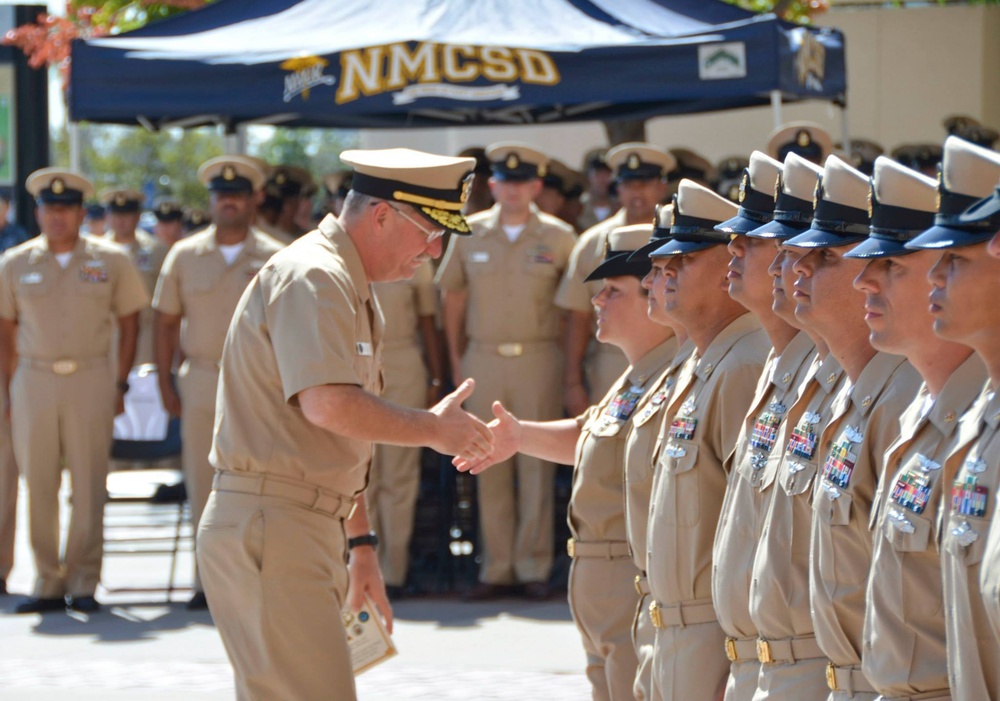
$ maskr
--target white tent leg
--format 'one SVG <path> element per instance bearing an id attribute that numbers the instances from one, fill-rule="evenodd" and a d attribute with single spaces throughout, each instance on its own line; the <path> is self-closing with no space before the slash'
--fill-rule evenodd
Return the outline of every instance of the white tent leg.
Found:
<path id="1" fill-rule="evenodd" d="M 67 127 L 69 146 L 69 166 L 71 170 L 78 173 L 82 172 L 81 167 L 81 147 L 79 135 L 79 126 L 77 122 L 68 122 Z"/>
<path id="2" fill-rule="evenodd" d="M 774 128 L 776 129 L 783 124 L 782 115 L 782 94 L 780 90 L 772 90 L 770 93 L 772 110 L 774 122 Z"/>
<path id="3" fill-rule="evenodd" d="M 849 114 L 846 105 L 840 108 L 841 124 L 841 143 L 843 147 L 843 151 L 849 155 L 851 152 L 851 147 L 849 123 Z"/>
<path id="4" fill-rule="evenodd" d="M 247 135 L 245 126 L 241 125 L 236 128 L 235 133 L 226 133 L 224 136 L 224 150 L 227 155 L 245 155 L 247 146 Z"/>

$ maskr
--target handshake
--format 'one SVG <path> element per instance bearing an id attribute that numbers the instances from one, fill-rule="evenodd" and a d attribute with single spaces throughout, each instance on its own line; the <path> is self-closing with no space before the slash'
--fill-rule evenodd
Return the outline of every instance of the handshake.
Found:
<path id="1" fill-rule="evenodd" d="M 500 402 L 494 402 L 493 411 L 495 419 L 488 424 L 462 409 L 462 404 L 473 392 L 475 387 L 474 380 L 467 379 L 454 391 L 428 410 L 438 418 L 436 436 L 428 445 L 440 453 L 454 456 L 452 461 L 458 470 L 478 474 L 493 465 L 508 459 L 518 452 L 521 441 L 521 426 L 517 419 L 505 409 Z"/>

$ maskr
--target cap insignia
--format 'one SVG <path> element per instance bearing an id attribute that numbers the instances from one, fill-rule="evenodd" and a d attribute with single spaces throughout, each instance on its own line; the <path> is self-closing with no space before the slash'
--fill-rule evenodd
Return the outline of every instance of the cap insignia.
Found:
<path id="1" fill-rule="evenodd" d="M 513 170 L 519 167 L 520 163 L 520 160 L 516 153 L 510 153 L 507 157 L 505 163 L 505 167 L 510 170 Z"/>
<path id="2" fill-rule="evenodd" d="M 162 203 L 159 208 L 160 214 L 168 214 L 172 211 L 172 207 L 166 203 Z"/>
<path id="3" fill-rule="evenodd" d="M 538 167 L 538 176 L 543 178 L 548 175 L 548 166 L 544 164 Z"/>
<path id="4" fill-rule="evenodd" d="M 464 217 L 459 212 L 455 212 L 424 206 L 419 207 L 422 212 L 433 220 L 448 229 L 464 233 L 468 233 L 471 231 Z"/>
<path id="5" fill-rule="evenodd" d="M 627 168 L 631 170 L 638 170 L 641 164 L 641 160 L 637 154 L 631 153 L 627 161 Z"/>
<path id="6" fill-rule="evenodd" d="M 123 194 L 117 194 L 114 199 L 114 204 L 119 207 L 124 206 L 127 202 L 127 197 Z"/>
<path id="7" fill-rule="evenodd" d="M 822 181 L 818 179 L 814 189 L 813 198 L 813 209 L 816 209 L 820 200 L 822 196 Z"/>
<path id="8" fill-rule="evenodd" d="M 287 181 L 287 175 L 283 172 L 279 172 L 275 177 L 275 182 L 279 185 L 284 185 Z"/>
<path id="9" fill-rule="evenodd" d="M 745 170 L 743 176 L 739 185 L 738 196 L 738 201 L 742 204 L 746 197 L 748 186 L 749 188 L 749 173 Z"/>
<path id="10" fill-rule="evenodd" d="M 872 185 L 869 190 L 868 194 L 867 203 L 867 208 L 869 220 L 873 217 L 874 209 L 874 198 L 875 200 L 874 186 Z"/>
<path id="11" fill-rule="evenodd" d="M 782 174 L 780 171 L 776 180 L 773 197 L 776 201 L 782 191 L 783 185 L 783 179 Z"/>
<path id="12" fill-rule="evenodd" d="M 745 192 L 742 185 L 738 187 L 734 185 L 730 187 L 727 197 L 731 200 L 737 199 L 741 204 L 745 196 Z"/>
<path id="13" fill-rule="evenodd" d="M 807 130 L 799 130 L 796 135 L 796 143 L 801 147 L 808 147 L 812 142 L 811 136 Z"/>
<path id="14" fill-rule="evenodd" d="M 54 178 L 51 183 L 50 189 L 54 194 L 58 195 L 62 194 L 66 190 L 64 181 L 60 178 Z"/>
<path id="15" fill-rule="evenodd" d="M 235 168 L 231 165 L 226 164 L 222 170 L 222 178 L 227 181 L 235 180 L 236 176 Z"/>

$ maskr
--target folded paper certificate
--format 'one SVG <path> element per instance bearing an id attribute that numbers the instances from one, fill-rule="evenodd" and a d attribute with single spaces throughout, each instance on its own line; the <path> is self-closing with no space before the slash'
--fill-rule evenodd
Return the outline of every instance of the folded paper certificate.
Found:
<path id="1" fill-rule="evenodd" d="M 396 655 L 397 651 L 383 624 L 376 607 L 366 595 L 362 609 L 356 613 L 346 610 L 343 615 L 349 647 L 352 657 L 353 672 L 356 676 Z"/>

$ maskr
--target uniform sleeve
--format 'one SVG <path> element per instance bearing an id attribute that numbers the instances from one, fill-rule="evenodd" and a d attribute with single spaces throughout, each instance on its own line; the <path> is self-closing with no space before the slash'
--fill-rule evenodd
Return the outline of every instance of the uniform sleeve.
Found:
<path id="1" fill-rule="evenodd" d="M 442 289 L 448 291 L 461 291 L 465 289 L 467 284 L 462 258 L 462 249 L 461 237 L 456 235 L 451 237 L 450 243 L 436 277 L 436 283 Z"/>
<path id="2" fill-rule="evenodd" d="M 180 294 L 180 282 L 178 278 L 179 272 L 177 266 L 178 248 L 174 247 L 168 254 L 160 270 L 154 294 L 152 305 L 154 309 L 165 314 L 178 315 L 183 314 L 183 306 Z"/>
<path id="3" fill-rule="evenodd" d="M 14 283 L 12 277 L 13 273 L 10 255 L 0 256 L 0 318 L 6 319 L 12 321 L 16 321 L 18 316 L 16 298 L 14 294 Z"/>
<path id="4" fill-rule="evenodd" d="M 146 287 L 141 275 L 127 254 L 122 254 L 116 257 L 118 262 L 118 273 L 115 287 L 112 311 L 116 316 L 123 317 L 139 311 L 149 306 L 150 300 Z"/>
<path id="5" fill-rule="evenodd" d="M 328 384 L 362 385 L 354 366 L 356 352 L 356 315 L 365 311 L 357 308 L 357 296 L 348 280 L 340 278 L 328 270 L 313 268 L 306 270 L 294 270 L 276 281 L 271 275 L 261 283 L 264 295 L 265 317 L 286 402 L 302 390 Z"/>
<path id="6" fill-rule="evenodd" d="M 569 263 L 564 273 L 555 297 L 555 304 L 560 307 L 571 311 L 588 312 L 592 311 L 591 295 L 584 280 L 597 265 L 594 251 L 603 249 L 602 237 L 595 232 L 587 233 L 576 240 L 569 258 Z"/>
<path id="7" fill-rule="evenodd" d="M 421 316 L 434 316 L 437 311 L 437 296 L 432 267 L 429 260 L 418 268 L 413 280 L 417 314 Z"/>

